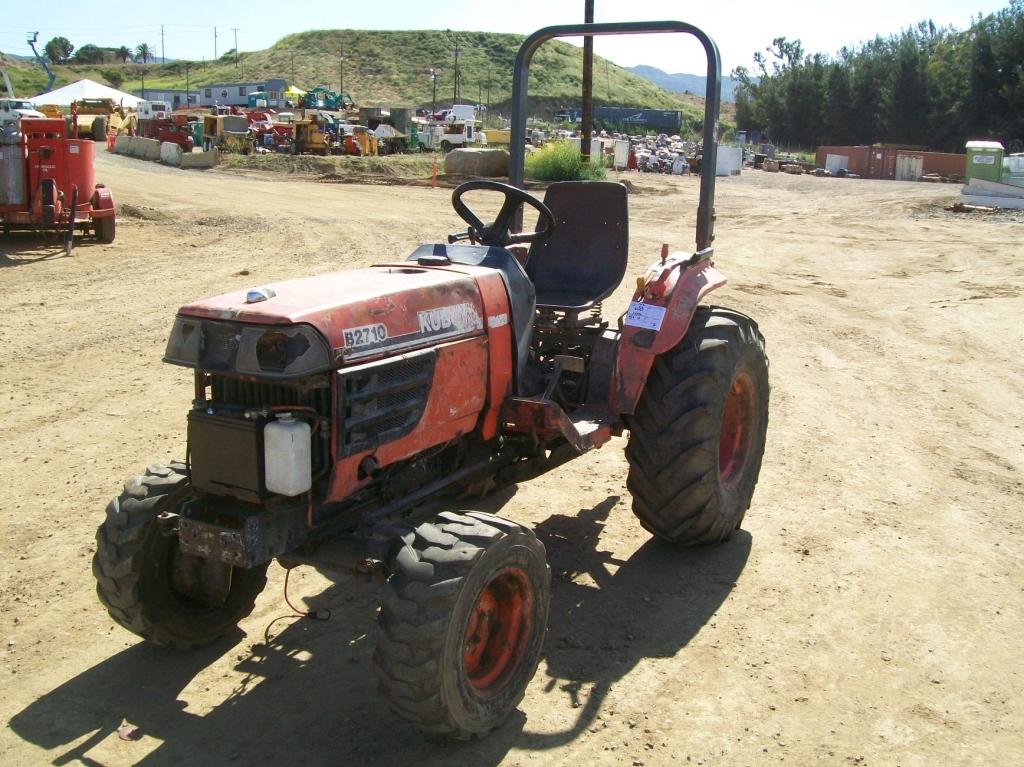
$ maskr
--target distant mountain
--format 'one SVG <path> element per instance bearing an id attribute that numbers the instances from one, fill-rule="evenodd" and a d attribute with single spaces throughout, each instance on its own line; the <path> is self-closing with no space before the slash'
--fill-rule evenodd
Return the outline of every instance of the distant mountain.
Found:
<path id="1" fill-rule="evenodd" d="M 677 93 L 690 93 L 703 97 L 705 93 L 705 76 L 681 73 L 669 74 L 658 68 L 645 65 L 639 65 L 634 67 L 626 67 L 629 71 L 670 92 Z M 736 89 L 740 83 L 729 76 L 723 76 L 721 92 L 722 100 L 726 102 L 734 102 Z"/>

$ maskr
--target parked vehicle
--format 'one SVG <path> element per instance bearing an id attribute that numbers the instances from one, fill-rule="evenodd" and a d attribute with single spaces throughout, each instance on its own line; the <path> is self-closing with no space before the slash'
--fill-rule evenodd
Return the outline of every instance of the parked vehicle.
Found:
<path id="1" fill-rule="evenodd" d="M 13 229 L 54 230 L 64 234 L 65 250 L 70 253 L 75 235 L 92 232 L 101 242 L 111 243 L 115 236 L 115 209 L 112 194 L 104 185 L 95 182 L 93 141 L 69 137 L 64 118 L 24 117 L 0 126 L 0 223 L 5 234 Z"/>
<path id="2" fill-rule="evenodd" d="M 702 31 L 678 21 L 548 27 L 525 39 L 516 61 L 509 184 L 477 179 L 455 188 L 451 203 L 467 227 L 402 258 L 380 257 L 376 266 L 236 290 L 179 308 L 163 360 L 194 370 L 185 462 L 150 466 L 111 501 L 98 531 L 93 567 L 100 599 L 118 624 L 155 643 L 188 649 L 223 637 L 251 612 L 271 561 L 346 570 L 376 566 L 390 573 L 378 618 L 374 662 L 381 688 L 395 714 L 428 732 L 464 739 L 487 734 L 517 706 L 538 666 L 548 621 L 551 582 L 544 546 L 527 526 L 490 514 L 463 510 L 456 499 L 532 479 L 630 432 L 625 451 L 633 513 L 650 533 L 676 544 L 712 544 L 730 537 L 745 518 L 760 471 L 768 418 L 768 372 L 763 339 L 753 318 L 701 302 L 726 279 L 713 263 L 715 163 L 720 83 L 718 49 Z M 708 162 L 702 173 L 693 252 L 663 252 L 638 279 L 628 309 L 620 319 L 602 317 L 601 302 L 616 290 L 629 268 L 628 191 L 612 181 L 552 183 L 541 201 L 523 190 L 527 72 L 534 49 L 552 37 L 642 32 L 690 32 L 704 44 L 711 74 L 705 101 L 704 148 Z M 486 223 L 466 203 L 470 191 L 501 195 L 500 211 Z M 536 229 L 520 232 L 520 206 L 537 211 Z"/>

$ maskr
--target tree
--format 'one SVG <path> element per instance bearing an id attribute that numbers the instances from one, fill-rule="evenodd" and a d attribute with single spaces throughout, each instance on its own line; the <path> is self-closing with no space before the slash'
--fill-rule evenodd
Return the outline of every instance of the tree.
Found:
<path id="1" fill-rule="evenodd" d="M 100 73 L 108 82 L 113 88 L 120 88 L 124 80 L 124 75 L 119 71 L 115 69 L 105 69 Z"/>
<path id="2" fill-rule="evenodd" d="M 104 50 L 97 46 L 92 44 L 86 44 L 77 50 L 73 58 L 74 63 L 89 64 L 93 64 L 102 63 L 104 59 Z"/>
<path id="3" fill-rule="evenodd" d="M 917 144 L 945 151 L 963 151 L 964 142 L 973 138 L 995 138 L 1007 143 L 1024 135 L 1024 30 L 1024 0 L 1009 0 L 1009 6 L 995 13 L 975 18 L 966 31 L 937 27 L 929 20 L 887 38 L 878 37 L 852 48 L 843 48 L 836 57 L 804 54 L 800 42 L 777 37 L 769 48 L 754 54 L 756 84 L 744 69 L 737 70 L 742 85 L 737 94 L 737 121 L 740 128 L 762 128 L 779 142 L 873 143 L 882 142 Z"/>
<path id="4" fill-rule="evenodd" d="M 116 54 L 121 60 L 123 64 L 132 58 L 132 51 L 126 46 L 122 45 L 117 49 Z"/>
<path id="5" fill-rule="evenodd" d="M 152 49 L 144 42 L 138 45 L 135 50 L 135 55 L 136 61 L 141 60 L 141 63 L 146 64 L 153 56 Z"/>
<path id="6" fill-rule="evenodd" d="M 74 47 L 67 38 L 58 35 L 47 42 L 44 48 L 44 52 L 51 62 L 58 64 L 66 63 L 74 51 Z"/>

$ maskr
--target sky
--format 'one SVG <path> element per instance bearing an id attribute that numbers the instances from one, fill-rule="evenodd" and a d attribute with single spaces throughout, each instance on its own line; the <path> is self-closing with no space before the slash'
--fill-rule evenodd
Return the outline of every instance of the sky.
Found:
<path id="1" fill-rule="evenodd" d="M 159 57 L 161 50 L 161 24 L 164 29 L 163 45 L 167 58 L 213 59 L 216 27 L 216 53 L 220 54 L 234 47 L 236 33 L 239 51 L 265 49 L 286 34 L 312 29 L 443 29 L 527 34 L 543 26 L 583 22 L 584 0 L 386 0 L 379 4 L 369 0 L 353 3 L 281 2 L 277 0 L 148 0 L 130 3 L 114 0 L 97 4 L 65 0 L 29 3 L 12 0 L 0 17 L 0 51 L 31 56 L 25 33 L 39 31 L 40 48 L 53 36 L 64 35 L 77 47 L 89 43 L 104 46 L 136 45 L 146 41 Z M 887 36 L 929 18 L 938 26 L 968 27 L 973 17 L 1009 6 L 1006 0 L 864 0 L 829 11 L 825 3 L 800 0 L 710 2 L 595 0 L 595 21 L 680 20 L 699 26 L 717 42 L 723 59 L 723 75 L 740 65 L 750 67 L 752 54 L 767 47 L 776 36 L 802 40 L 804 51 L 832 53 L 880 35 Z M 704 73 L 704 53 L 694 39 L 679 34 L 596 39 L 595 52 L 622 66 L 651 65 L 669 72 Z M 444 62 L 424 62 L 425 68 Z"/>

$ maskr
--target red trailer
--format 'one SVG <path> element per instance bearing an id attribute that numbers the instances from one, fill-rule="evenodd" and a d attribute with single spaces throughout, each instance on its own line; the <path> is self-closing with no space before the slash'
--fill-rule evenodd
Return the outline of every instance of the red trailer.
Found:
<path id="1" fill-rule="evenodd" d="M 148 119 L 139 119 L 137 136 L 178 144 L 184 152 L 191 153 L 194 147 L 194 141 L 190 125 L 186 115 L 174 115 L 167 117 Z"/>
<path id="2" fill-rule="evenodd" d="M 111 192 L 102 184 L 95 183 L 93 141 L 68 138 L 64 119 L 52 118 L 23 118 L 18 122 L 6 124 L 0 132 L 0 223 L 5 234 L 14 229 L 65 231 L 65 249 L 70 252 L 75 231 L 86 235 L 91 231 L 103 243 L 113 242 L 115 234 L 115 208 Z"/>

